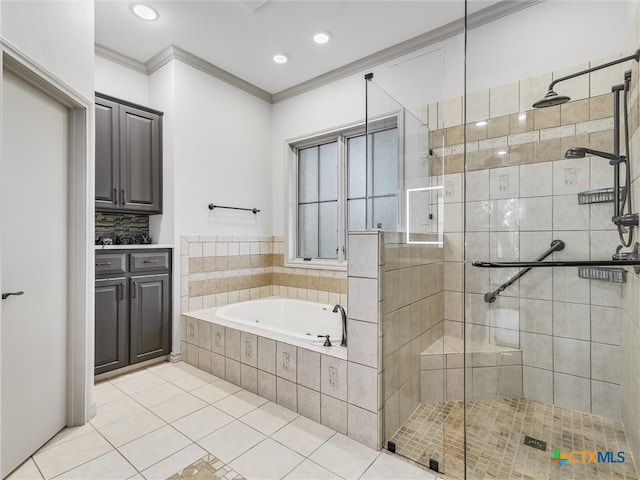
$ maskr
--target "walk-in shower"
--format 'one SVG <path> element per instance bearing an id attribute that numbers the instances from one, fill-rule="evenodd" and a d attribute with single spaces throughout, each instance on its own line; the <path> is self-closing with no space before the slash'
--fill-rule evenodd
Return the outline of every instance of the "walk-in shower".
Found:
<path id="1" fill-rule="evenodd" d="M 372 121 L 391 113 L 399 117 L 399 199 L 396 231 L 381 233 L 379 330 L 382 377 L 382 447 L 453 479 L 565 479 L 638 478 L 636 466 L 640 453 L 640 306 L 638 302 L 640 247 L 632 240 L 638 217 L 630 201 L 640 199 L 640 161 L 639 52 L 625 57 L 640 44 L 640 2 L 529 2 L 524 10 L 467 15 L 466 32 L 373 72 L 366 80 L 368 116 Z M 617 34 L 596 41 L 563 28 L 562 19 L 570 15 L 587 31 L 606 29 Z M 635 16 L 628 29 L 623 28 L 630 10 Z"/>

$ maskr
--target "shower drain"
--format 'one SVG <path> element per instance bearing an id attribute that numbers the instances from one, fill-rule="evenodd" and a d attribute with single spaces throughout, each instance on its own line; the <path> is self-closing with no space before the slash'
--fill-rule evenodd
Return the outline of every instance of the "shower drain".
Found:
<path id="1" fill-rule="evenodd" d="M 524 439 L 524 444 L 531 447 L 542 451 L 546 451 L 547 450 L 547 446 L 546 442 L 543 441 L 529 436 L 525 436 Z"/>

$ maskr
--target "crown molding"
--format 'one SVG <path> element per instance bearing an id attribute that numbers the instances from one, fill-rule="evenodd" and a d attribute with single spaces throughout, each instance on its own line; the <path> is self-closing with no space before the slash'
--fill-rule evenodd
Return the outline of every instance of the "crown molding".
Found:
<path id="1" fill-rule="evenodd" d="M 109 48 L 95 43 L 95 53 L 96 55 L 123 66 L 143 74 L 148 75 L 148 71 L 147 66 L 143 63 Z"/>
<path id="2" fill-rule="evenodd" d="M 358 73 L 399 57 L 412 53 L 418 50 L 440 42 L 464 32 L 464 19 L 461 18 L 447 24 L 398 44 L 394 45 L 351 63 L 281 91 L 273 94 L 273 104 L 320 87 L 354 74 Z M 472 29 L 544 1 L 545 0 L 505 0 L 469 15 L 467 21 L 468 28 Z"/>
<path id="3" fill-rule="evenodd" d="M 175 59 L 212 76 L 269 103 L 272 103 L 272 94 L 241 78 L 181 48 L 174 45 L 171 45 L 155 56 L 146 63 L 149 74 L 154 72 L 169 61 Z"/>
<path id="4" fill-rule="evenodd" d="M 140 62 L 101 45 L 95 44 L 95 54 L 143 74 L 149 75 L 174 59 L 178 60 L 269 103 L 277 103 L 379 65 L 391 60 L 443 41 L 464 32 L 465 23 L 463 17 L 443 26 L 382 50 L 353 62 L 276 93 L 272 94 L 175 45 L 168 46 L 145 63 Z M 540 3 L 546 0 L 504 0 L 496 4 L 469 15 L 467 19 L 468 29 L 472 29 Z"/>

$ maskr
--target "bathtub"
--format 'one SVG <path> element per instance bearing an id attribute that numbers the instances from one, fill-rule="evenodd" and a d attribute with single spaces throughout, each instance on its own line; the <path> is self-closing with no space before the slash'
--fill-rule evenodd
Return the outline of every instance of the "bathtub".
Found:
<path id="1" fill-rule="evenodd" d="M 185 316 L 215 323 L 225 327 L 235 329 L 278 341 L 302 347 L 308 347 L 313 350 L 341 358 L 346 358 L 346 347 L 340 347 L 342 335 L 342 319 L 340 313 L 333 313 L 334 305 L 277 297 L 268 297 L 260 299 L 236 303 L 220 307 L 186 313 Z M 325 335 L 329 335 L 333 347 L 324 347 Z"/>
<path id="2" fill-rule="evenodd" d="M 313 344 L 324 343 L 325 338 L 319 338 L 318 335 L 329 335 L 332 343 L 340 344 L 342 332 L 342 321 L 340 313 L 333 313 L 333 305 L 282 298 L 267 298 L 233 304 L 218 308 L 214 315 L 220 319 L 259 328 L 265 330 L 299 339 Z"/>

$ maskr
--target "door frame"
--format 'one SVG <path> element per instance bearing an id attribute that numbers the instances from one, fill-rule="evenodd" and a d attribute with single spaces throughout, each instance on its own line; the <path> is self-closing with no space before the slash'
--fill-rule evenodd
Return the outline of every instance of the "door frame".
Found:
<path id="1" fill-rule="evenodd" d="M 95 276 L 94 257 L 94 221 L 95 211 L 93 198 L 94 194 L 94 122 L 93 99 L 87 98 L 36 62 L 5 39 L 0 37 L 0 81 L 6 70 L 69 109 L 68 208 L 68 317 L 67 336 L 68 340 L 67 363 L 67 426 L 84 425 L 96 412 L 95 403 L 93 399 L 94 313 L 93 289 Z M 0 175 L 3 163 L 0 150 Z M 3 94 L 0 83 L 0 102 Z"/>

